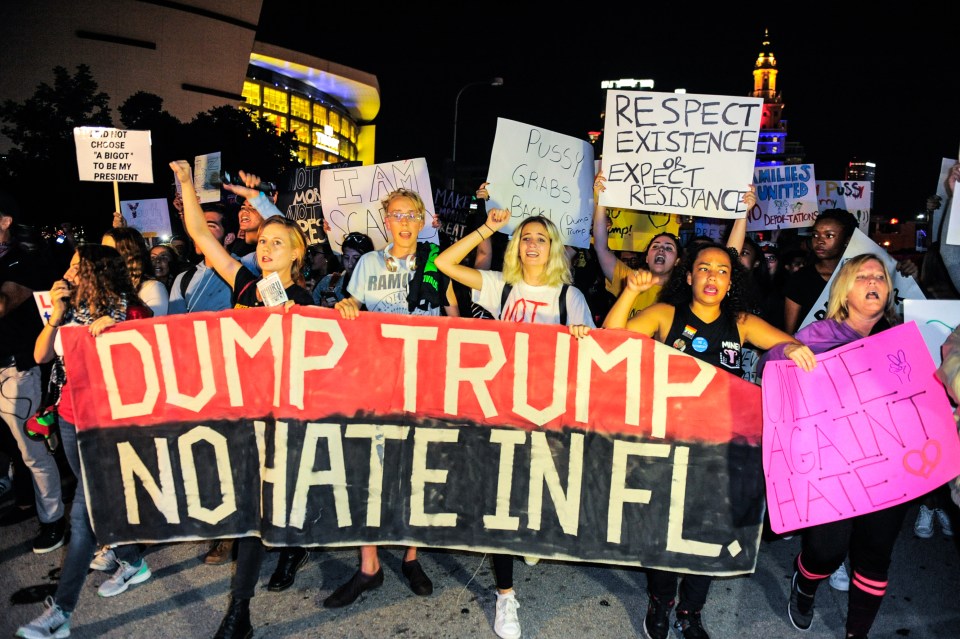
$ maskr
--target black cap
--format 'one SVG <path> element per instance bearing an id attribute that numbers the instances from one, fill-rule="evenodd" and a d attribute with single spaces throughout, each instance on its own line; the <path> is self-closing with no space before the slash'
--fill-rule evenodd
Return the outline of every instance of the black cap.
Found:
<path id="1" fill-rule="evenodd" d="M 20 216 L 21 210 L 17 201 L 12 195 L 4 191 L 0 191 L 0 215 L 13 218 L 15 224 Z"/>

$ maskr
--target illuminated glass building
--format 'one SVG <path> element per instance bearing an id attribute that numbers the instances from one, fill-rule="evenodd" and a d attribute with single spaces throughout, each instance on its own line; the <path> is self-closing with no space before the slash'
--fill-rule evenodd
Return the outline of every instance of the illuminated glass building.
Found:
<path id="1" fill-rule="evenodd" d="M 196 0 L 189 4 L 159 0 L 33 0 L 32 2 L 0 2 L 0 21 L 9 27 L 0 43 L 0 97 L 21 101 L 32 95 L 40 82 L 52 83 L 52 69 L 59 65 L 74 73 L 78 64 L 88 64 L 100 90 L 110 95 L 112 112 L 116 116 L 119 105 L 136 92 L 143 91 L 163 97 L 165 109 L 182 121 L 190 121 L 199 113 L 221 105 L 243 106 L 263 115 L 281 129 L 293 131 L 300 142 L 299 157 L 308 166 L 354 159 L 369 165 L 374 162 L 375 132 L 373 121 L 381 108 L 377 77 L 346 66 L 255 40 L 263 0 L 237 0 L 227 3 L 210 0 Z M 0 153 L 9 148 L 9 141 L 0 137 Z"/>

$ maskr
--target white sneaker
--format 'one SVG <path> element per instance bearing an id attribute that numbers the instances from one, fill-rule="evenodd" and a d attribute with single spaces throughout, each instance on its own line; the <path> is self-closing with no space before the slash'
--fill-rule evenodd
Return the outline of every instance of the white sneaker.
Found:
<path id="1" fill-rule="evenodd" d="M 111 547 L 107 546 L 102 546 L 96 553 L 89 566 L 90 569 L 100 571 L 108 572 L 116 570 L 118 563 L 115 553 Z"/>
<path id="2" fill-rule="evenodd" d="M 841 563 L 837 570 L 832 573 L 829 578 L 829 584 L 833 589 L 844 592 L 849 591 L 850 583 L 850 578 L 846 568 L 845 563 Z"/>
<path id="3" fill-rule="evenodd" d="M 524 563 L 528 566 L 534 566 L 538 564 L 541 558 L 537 557 L 527 556 L 523 556 Z"/>
<path id="4" fill-rule="evenodd" d="M 951 522 L 947 512 L 939 508 L 934 509 L 934 513 L 941 528 L 942 533 L 945 537 L 949 538 L 953 537 L 953 531 Z"/>
<path id="5" fill-rule="evenodd" d="M 521 636 L 521 630 L 518 613 L 519 604 L 513 592 L 503 595 L 497 592 L 496 605 L 496 611 L 494 627 L 495 633 L 502 639 L 519 639 Z"/>
<path id="6" fill-rule="evenodd" d="M 914 527 L 914 533 L 918 538 L 927 539 L 931 538 L 934 533 L 934 511 L 921 504 L 919 511 Z"/>
<path id="7" fill-rule="evenodd" d="M 98 595 L 102 597 L 111 597 L 125 592 L 131 584 L 138 584 L 150 578 L 151 573 L 145 560 L 142 558 L 137 564 L 132 565 L 124 561 L 119 561 L 119 567 L 111 578 L 101 584 L 98 590 Z"/>
<path id="8" fill-rule="evenodd" d="M 47 597 L 45 601 L 46 609 L 43 613 L 28 624 L 18 628 L 15 636 L 27 639 L 63 639 L 70 636 L 70 614 L 63 611 L 54 601 L 51 597 Z"/>

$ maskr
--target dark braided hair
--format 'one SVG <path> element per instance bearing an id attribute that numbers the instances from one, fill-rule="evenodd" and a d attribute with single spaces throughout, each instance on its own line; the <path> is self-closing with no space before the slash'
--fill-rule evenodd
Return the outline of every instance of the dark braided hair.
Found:
<path id="1" fill-rule="evenodd" d="M 746 271 L 740 263 L 735 249 L 726 247 L 712 241 L 691 248 L 685 255 L 679 268 L 675 268 L 659 296 L 658 301 L 678 307 L 691 305 L 693 298 L 693 290 L 691 285 L 687 283 L 687 275 L 693 272 L 694 265 L 703 251 L 710 249 L 717 249 L 727 254 L 731 264 L 729 294 L 725 296 L 720 305 L 722 315 L 727 316 L 734 327 L 750 310 L 745 292 L 747 284 Z"/>

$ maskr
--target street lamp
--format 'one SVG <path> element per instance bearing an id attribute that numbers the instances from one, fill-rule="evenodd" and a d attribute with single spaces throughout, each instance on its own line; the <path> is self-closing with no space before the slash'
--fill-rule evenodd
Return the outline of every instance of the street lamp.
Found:
<path id="1" fill-rule="evenodd" d="M 455 175 L 456 171 L 455 167 L 456 159 L 457 135 L 457 127 L 459 104 L 460 96 L 470 87 L 487 85 L 492 86 L 503 86 L 503 78 L 499 77 L 495 77 L 488 80 L 472 82 L 462 86 L 456 95 L 453 125 L 453 139 L 451 159 L 451 175 L 449 183 L 449 189 L 453 191 L 455 183 Z"/>

